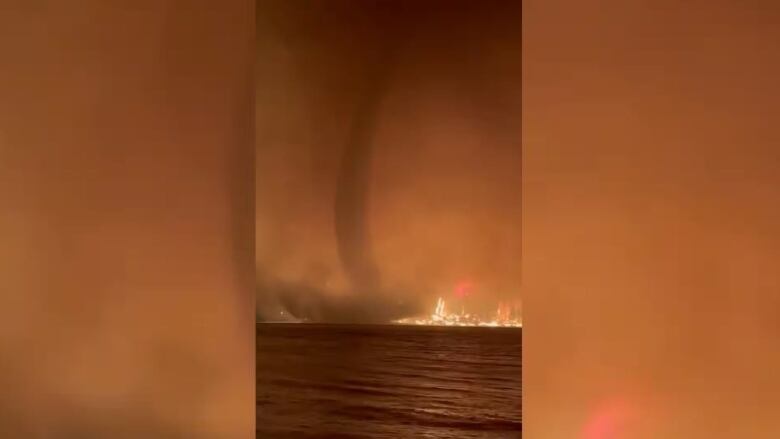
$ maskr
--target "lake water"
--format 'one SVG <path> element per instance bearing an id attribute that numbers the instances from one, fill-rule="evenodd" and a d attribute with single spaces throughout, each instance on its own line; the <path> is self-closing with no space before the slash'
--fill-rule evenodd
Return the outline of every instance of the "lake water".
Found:
<path id="1" fill-rule="evenodd" d="M 257 438 L 521 438 L 521 413 L 521 328 L 485 328 L 357 325 L 281 324 L 257 324 Z"/>

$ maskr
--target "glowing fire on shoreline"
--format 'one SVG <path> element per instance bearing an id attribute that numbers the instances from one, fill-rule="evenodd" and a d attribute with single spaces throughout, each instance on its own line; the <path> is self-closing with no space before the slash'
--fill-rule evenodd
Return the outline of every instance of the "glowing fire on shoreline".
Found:
<path id="1" fill-rule="evenodd" d="M 466 314 L 465 309 L 459 314 L 446 312 L 446 302 L 440 297 L 437 301 L 434 311 L 429 317 L 421 318 L 407 318 L 394 321 L 395 324 L 437 326 L 490 327 L 522 327 L 522 320 L 518 308 L 510 306 L 504 303 L 499 303 L 495 317 L 489 321 L 482 320 L 479 316 L 472 314 Z"/>

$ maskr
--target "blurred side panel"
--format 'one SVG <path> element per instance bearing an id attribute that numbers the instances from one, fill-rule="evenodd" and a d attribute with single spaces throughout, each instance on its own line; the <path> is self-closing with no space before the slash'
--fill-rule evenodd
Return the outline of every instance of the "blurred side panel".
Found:
<path id="1" fill-rule="evenodd" d="M 164 0 L 63 2 L 43 0 L 3 2 L 0 26 L 0 300 L 0 437 L 57 438 L 248 438 L 253 436 L 253 225 L 252 54 L 254 39 L 254 3 L 249 0 L 230 0 L 225 2 Z"/>
<path id="2" fill-rule="evenodd" d="M 780 63 L 777 53 L 779 5 L 765 1 L 730 2 L 614 1 L 527 0 L 524 5 L 524 125 L 524 277 L 525 285 L 524 382 L 526 437 L 552 439 L 641 438 L 698 439 L 779 437 L 780 345 L 780 275 L 776 269 L 780 236 L 777 199 L 780 195 L 778 110 Z"/>

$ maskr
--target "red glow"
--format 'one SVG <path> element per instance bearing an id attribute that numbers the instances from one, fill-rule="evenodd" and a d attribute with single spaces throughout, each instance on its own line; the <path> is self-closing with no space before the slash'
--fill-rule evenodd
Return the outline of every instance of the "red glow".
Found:
<path id="1" fill-rule="evenodd" d="M 469 295 L 471 291 L 472 287 L 472 286 L 471 282 L 465 281 L 464 281 L 457 284 L 455 289 L 455 293 L 456 297 L 461 298 L 463 298 Z"/>
<path id="2" fill-rule="evenodd" d="M 619 399 L 614 399 L 602 404 L 584 426 L 581 437 L 583 439 L 619 439 L 625 437 L 626 429 L 634 418 L 636 414 L 635 408 L 625 400 Z"/>

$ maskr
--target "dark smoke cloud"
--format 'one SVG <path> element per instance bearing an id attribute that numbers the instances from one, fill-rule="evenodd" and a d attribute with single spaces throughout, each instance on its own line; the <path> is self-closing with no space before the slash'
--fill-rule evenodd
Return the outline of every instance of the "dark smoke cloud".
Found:
<path id="1" fill-rule="evenodd" d="M 456 283 L 468 278 L 478 286 L 473 306 L 493 310 L 499 297 L 519 298 L 520 162 L 519 121 L 520 3 L 512 1 L 488 2 L 337 1 L 303 8 L 293 2 L 266 2 L 259 11 L 259 56 L 257 116 L 257 237 L 258 303 L 264 315 L 279 315 L 280 304 L 273 289 L 288 291 L 287 303 L 318 303 L 346 319 L 357 307 L 366 315 L 404 314 L 407 307 L 431 306 L 437 295 L 448 295 Z"/>

